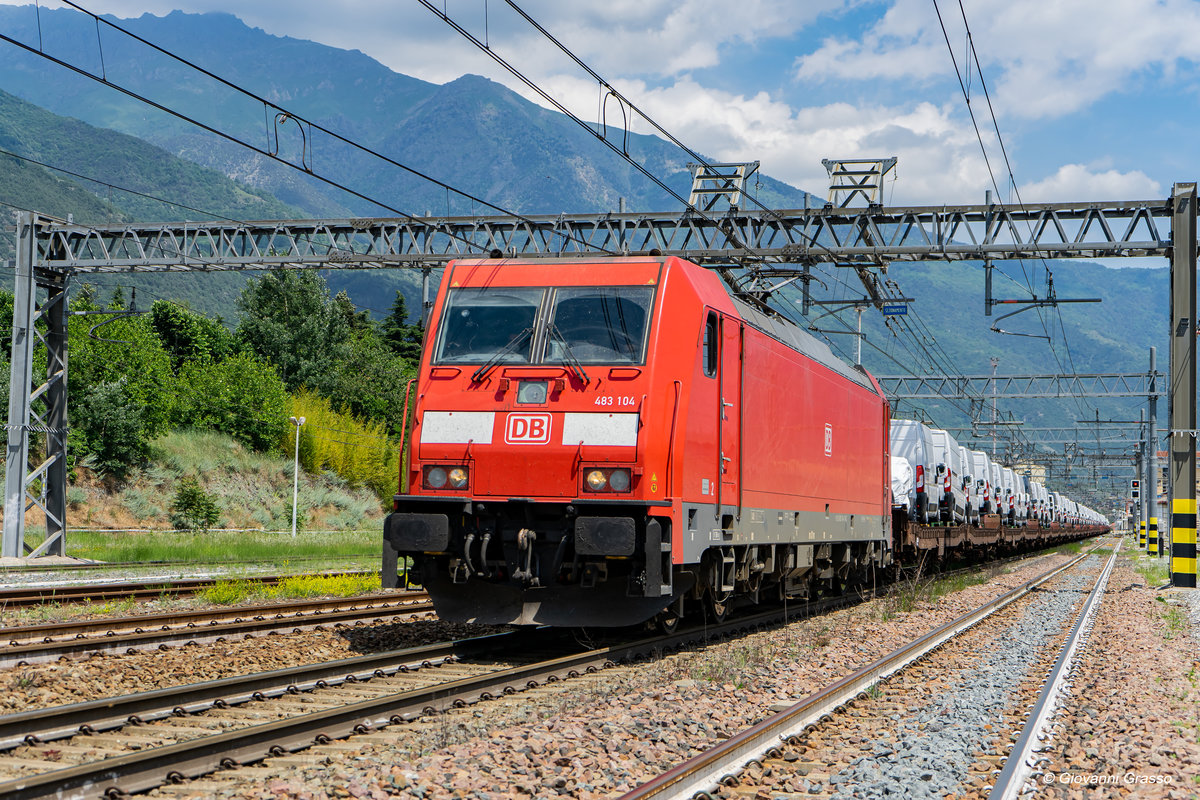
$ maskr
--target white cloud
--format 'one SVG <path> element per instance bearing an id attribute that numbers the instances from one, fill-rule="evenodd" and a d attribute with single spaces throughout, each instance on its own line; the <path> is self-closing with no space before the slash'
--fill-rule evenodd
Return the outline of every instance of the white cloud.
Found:
<path id="1" fill-rule="evenodd" d="M 585 4 L 522 0 L 522 7 L 617 88 L 695 150 L 723 161 L 761 160 L 763 172 L 819 194 L 828 185 L 821 158 L 898 156 L 897 180 L 888 186 L 883 202 L 904 205 L 980 202 L 991 182 L 964 107 L 940 25 L 929 0 L 805 0 L 744 0 L 732 9 L 726 0 L 617 0 Z M 966 4 L 974 37 L 1011 156 L 1027 153 L 1026 164 L 1013 163 L 1019 177 L 1028 177 L 1031 147 L 1051 141 L 1021 142 L 1020 129 L 1004 123 L 1014 116 L 1060 116 L 1095 103 L 1106 94 L 1144 80 L 1161 89 L 1160 76 L 1188 78 L 1200 58 L 1200 3 L 1184 0 L 974 0 Z M 90 10 L 124 17 L 181 7 L 192 12 L 227 11 L 266 31 L 363 51 L 397 71 L 440 84 L 472 72 L 504 83 L 535 102 L 547 104 L 418 3 L 342 0 L 332 12 L 327 4 L 295 0 L 267 0 L 239 5 L 226 0 L 89 0 Z M 473 0 L 447 0 L 448 12 L 585 120 L 596 120 L 601 94 L 597 83 L 502 3 Z M 1026 201 L 1159 196 L 1163 186 L 1144 172 L 1097 160 L 1095 151 L 1071 156 L 1086 164 L 1039 164 L 1042 180 L 1021 187 Z M 957 1 L 939 2 L 960 67 L 965 64 L 965 35 Z M 778 86 L 786 65 L 769 75 L 745 69 L 747 55 L 758 70 L 775 55 L 783 63 L 808 48 L 793 64 L 800 92 Z M 840 33 L 812 46 L 804 38 L 817 21 Z M 981 122 L 994 169 L 1002 169 L 988 121 Z M 801 92 L 828 81 L 839 94 L 814 97 Z M 1179 163 L 1192 164 L 1187 147 L 1173 148 Z M 616 105 L 609 102 L 609 124 L 619 125 Z M 849 27 L 865 17 L 867 26 L 857 32 Z M 1190 110 L 1179 119 L 1187 127 Z"/>
<path id="2" fill-rule="evenodd" d="M 789 38 L 820 15 L 843 5 L 839 0 L 742 0 L 732 12 L 727 0 L 608 0 L 602 3 L 564 3 L 557 0 L 524 0 L 519 4 L 529 16 L 601 74 L 614 79 L 626 75 L 664 77 L 719 65 L 723 47 L 752 47 L 766 39 Z M 381 0 L 341 0 L 336 4 L 287 0 L 260 0 L 254 3 L 236 3 L 229 0 L 84 0 L 83 6 L 93 12 L 131 18 L 146 13 L 162 15 L 179 8 L 191 12 L 225 11 L 273 34 L 310 39 L 341 48 L 362 50 L 398 72 L 436 82 L 446 82 L 470 70 L 486 74 L 497 68 L 437 15 L 415 2 L 398 3 Z M 477 0 L 431 0 L 432 5 L 472 34 L 512 60 L 520 60 L 520 69 L 539 81 L 572 63 L 527 22 L 502 2 L 482 3 Z M 54 0 L 42 0 L 43 7 L 62 6 Z M 0 0 L 23 4 L 29 0 Z"/>
<path id="3" fill-rule="evenodd" d="M 973 43 L 999 115 L 1055 118 L 1081 109 L 1151 73 L 1174 74 L 1182 64 L 1192 68 L 1200 59 L 1200 4 L 1186 0 L 992 0 L 967 4 Z M 951 82 L 954 93 L 959 91 L 946 35 L 965 81 L 969 62 L 965 25 L 957 3 L 943 2 L 940 7 L 947 34 L 943 34 L 935 9 L 926 0 L 897 0 L 886 13 L 858 37 L 834 37 L 796 61 L 796 77 L 803 81 L 841 80 L 860 81 L 928 81 L 937 77 Z M 979 95 L 978 77 L 972 78 L 972 91 Z"/>
<path id="4" fill-rule="evenodd" d="M 1139 170 L 1123 172 L 1113 169 L 1094 171 L 1084 164 L 1067 164 L 1062 166 L 1052 175 L 1042 180 L 1019 187 L 1024 202 L 1068 202 L 1082 197 L 1106 200 L 1146 199 L 1165 196 L 1165 189 L 1157 182 Z"/>
<path id="5" fill-rule="evenodd" d="M 838 103 L 796 109 L 762 92 L 748 96 L 707 88 L 686 77 L 670 85 L 658 88 L 637 84 L 628 88 L 640 107 L 695 150 L 717 160 L 734 162 L 760 160 L 763 172 L 820 195 L 828 186 L 828 176 L 820 161 L 824 158 L 899 157 L 895 184 L 887 186 L 884 203 L 907 204 L 980 202 L 990 183 L 973 129 L 957 120 L 949 109 L 926 103 L 904 106 L 860 106 Z M 579 81 L 560 80 L 551 84 L 555 96 L 565 98 L 589 120 L 594 119 L 597 102 L 595 86 Z M 610 105 L 609 125 L 620 124 Z M 634 128 L 639 132 L 650 132 L 645 125 Z"/>

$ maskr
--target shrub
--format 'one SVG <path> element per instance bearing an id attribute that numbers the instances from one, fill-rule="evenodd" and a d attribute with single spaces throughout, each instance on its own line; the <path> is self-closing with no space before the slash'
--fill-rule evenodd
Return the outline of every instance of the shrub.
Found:
<path id="1" fill-rule="evenodd" d="M 195 478 L 189 477 L 183 480 L 176 492 L 171 508 L 171 521 L 177 530 L 196 530 L 205 531 L 214 526 L 220 517 L 220 513 L 215 498 L 204 492 Z"/>
<path id="2" fill-rule="evenodd" d="M 97 471 L 122 482 L 134 468 L 148 458 L 149 436 L 143 413 L 143 408 L 131 394 L 126 379 L 123 377 L 113 382 L 102 382 L 87 389 L 77 401 L 79 409 L 78 422 L 72 432 L 80 449 L 88 454 Z"/>
<path id="3" fill-rule="evenodd" d="M 389 499 L 397 488 L 398 445 L 389 437 L 384 422 L 363 422 L 350 414 L 335 411 L 328 400 L 302 388 L 292 399 L 290 415 L 307 418 L 300 439 L 302 462 L 308 472 L 327 468 L 347 481 L 350 486 L 368 486 L 383 500 Z M 284 447 L 289 451 L 295 446 L 293 427 Z M 311 435 L 311 450 L 305 439 Z"/>

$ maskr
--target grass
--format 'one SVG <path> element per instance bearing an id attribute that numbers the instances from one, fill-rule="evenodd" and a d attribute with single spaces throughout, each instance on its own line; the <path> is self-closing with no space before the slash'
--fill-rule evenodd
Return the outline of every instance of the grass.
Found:
<path id="1" fill-rule="evenodd" d="M 125 616 L 131 614 L 138 605 L 137 599 L 132 597 L 106 601 L 96 612 L 105 616 Z"/>
<path id="2" fill-rule="evenodd" d="M 1153 587 L 1160 586 L 1168 582 L 1169 578 L 1169 573 L 1167 565 L 1164 559 L 1147 558 L 1143 560 L 1139 559 L 1135 565 L 1135 570 L 1145 578 L 1148 586 Z"/>
<path id="3" fill-rule="evenodd" d="M 1163 635 L 1164 639 L 1170 640 L 1175 638 L 1187 630 L 1188 626 L 1188 619 L 1186 614 L 1177 606 L 1171 606 L 1161 615 L 1165 625 Z"/>
<path id="4" fill-rule="evenodd" d="M 129 563 L 150 562 L 217 563 L 227 561 L 248 561 L 270 563 L 286 563 L 290 558 L 359 556 L 378 560 L 383 532 L 374 530 L 324 533 L 299 533 L 294 537 L 288 534 L 257 532 L 104 532 L 68 531 L 67 552 L 72 556 L 100 561 Z"/>
<path id="5" fill-rule="evenodd" d="M 919 571 L 912 577 L 900 581 L 884 599 L 881 605 L 880 617 L 882 621 L 888 621 L 900 613 L 910 613 L 924 606 L 932 605 L 940 598 L 971 586 L 985 583 L 994 575 L 993 571 L 975 571 L 952 576 L 922 578 Z"/>
<path id="6" fill-rule="evenodd" d="M 380 575 L 303 575 L 290 577 L 275 585 L 269 585 L 253 580 L 237 580 L 221 581 L 198 593 L 198 597 L 206 602 L 219 605 L 228 605 L 249 600 L 276 600 L 326 596 L 351 597 L 380 589 Z"/>

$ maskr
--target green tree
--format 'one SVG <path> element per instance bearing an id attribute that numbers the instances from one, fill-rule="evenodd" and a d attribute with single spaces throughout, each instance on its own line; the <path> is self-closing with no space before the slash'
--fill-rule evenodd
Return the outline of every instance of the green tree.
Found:
<path id="1" fill-rule="evenodd" d="M 170 516 L 174 527 L 178 530 L 197 530 L 205 532 L 217 523 L 220 517 L 220 511 L 215 498 L 204 491 L 200 486 L 196 478 L 189 476 L 182 480 L 174 496 Z"/>
<path id="2" fill-rule="evenodd" d="M 72 416 L 75 424 L 70 431 L 69 436 L 76 449 L 83 450 L 98 472 L 119 482 L 123 482 L 131 471 L 147 459 L 149 444 L 142 407 L 129 391 L 129 384 L 123 377 L 113 381 L 106 381 L 87 387 L 87 391 L 74 397 L 75 412 Z"/>
<path id="3" fill-rule="evenodd" d="M 401 291 L 397 290 L 395 299 L 391 307 L 389 315 L 382 321 L 382 339 L 389 348 L 400 357 L 413 364 L 420 362 L 424 336 L 424 327 L 419 324 L 409 324 L 408 320 L 409 316 L 404 295 Z"/>
<path id="4" fill-rule="evenodd" d="M 249 353 L 240 353 L 218 362 L 200 360 L 184 362 L 179 375 L 180 396 L 174 420 L 177 425 L 221 431 L 229 434 L 251 448 L 261 452 L 280 445 L 287 434 L 288 396 L 282 381 L 270 364 Z"/>
<path id="5" fill-rule="evenodd" d="M 126 310 L 126 302 L 123 287 L 119 285 L 114 288 L 110 297 L 108 305 L 108 310 Z"/>
<path id="6" fill-rule="evenodd" d="M 345 324 L 350 333 L 354 335 L 361 335 L 371 331 L 373 323 L 367 310 L 358 311 L 346 291 L 342 289 L 333 299 L 333 311 Z"/>
<path id="7" fill-rule="evenodd" d="M 416 375 L 413 367 L 390 349 L 374 335 L 362 335 L 349 344 L 347 350 L 349 357 L 331 361 L 318 391 L 332 402 L 334 407 L 346 410 L 358 418 L 383 421 L 392 435 L 397 435 L 402 428 L 405 390 L 409 379 Z"/>
<path id="8" fill-rule="evenodd" d="M 166 430 L 171 418 L 175 384 L 170 359 L 146 316 L 106 317 L 89 315 L 72 317 L 69 323 L 70 368 L 68 372 L 68 389 L 71 407 L 71 423 L 82 435 L 75 437 L 75 453 L 94 456 L 99 470 L 112 475 L 125 474 L 144 458 L 148 443 Z M 127 458 L 123 467 L 117 464 L 123 458 Z"/>
<path id="9" fill-rule="evenodd" d="M 170 356 L 176 373 L 185 361 L 219 361 L 230 355 L 234 348 L 233 335 L 218 321 L 173 302 L 160 300 L 153 304 L 150 315 L 151 325 L 157 334 L 164 348 Z"/>
<path id="10" fill-rule="evenodd" d="M 236 336 L 246 347 L 273 364 L 290 392 L 306 385 L 320 390 L 330 362 L 347 356 L 346 346 L 351 338 L 350 326 L 344 314 L 335 312 L 326 283 L 316 272 L 303 270 L 278 270 L 251 281 L 244 290 L 238 303 L 241 314 Z"/>

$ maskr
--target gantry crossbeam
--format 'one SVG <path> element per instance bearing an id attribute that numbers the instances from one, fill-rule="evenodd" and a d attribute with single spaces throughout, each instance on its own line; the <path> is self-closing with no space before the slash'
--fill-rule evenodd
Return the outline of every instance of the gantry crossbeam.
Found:
<path id="1" fill-rule="evenodd" d="M 1151 391 L 1150 373 L 1114 374 L 1055 375 L 897 376 L 876 376 L 886 395 L 894 399 L 952 399 L 1009 398 L 1120 397 L 1146 397 Z M 1164 393 L 1161 381 L 1156 381 L 1155 391 L 1160 394 Z M 1157 378 L 1163 377 L 1161 373 L 1156 373 Z"/>
<path id="2" fill-rule="evenodd" d="M 1016 208 L 999 205 L 860 209 L 824 208 L 705 215 L 695 212 L 598 214 L 509 217 L 410 218 L 142 224 L 84 226 L 44 221 L 39 227 L 38 265 L 76 273 L 120 271 L 209 271 L 282 267 L 365 268 L 381 266 L 436 266 L 456 257 L 502 254 L 508 257 L 602 256 L 657 252 L 705 263 L 879 264 L 891 261 L 1166 256 L 1170 248 L 1171 207 L 1165 200 L 1101 203 L 1059 203 Z"/>

